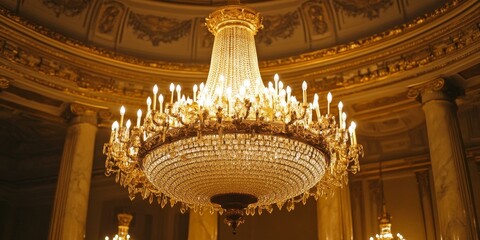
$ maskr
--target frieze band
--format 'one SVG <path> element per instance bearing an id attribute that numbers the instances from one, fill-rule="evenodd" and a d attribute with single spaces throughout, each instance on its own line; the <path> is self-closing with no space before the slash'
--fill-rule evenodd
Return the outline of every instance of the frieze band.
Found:
<path id="1" fill-rule="evenodd" d="M 140 39 L 151 41 L 154 46 L 157 46 L 161 43 L 170 43 L 184 37 L 190 33 L 192 26 L 192 20 L 188 20 L 180 21 L 176 19 L 147 15 L 132 13 L 129 18 L 128 25 L 131 26 L 137 35 L 137 38 Z"/>

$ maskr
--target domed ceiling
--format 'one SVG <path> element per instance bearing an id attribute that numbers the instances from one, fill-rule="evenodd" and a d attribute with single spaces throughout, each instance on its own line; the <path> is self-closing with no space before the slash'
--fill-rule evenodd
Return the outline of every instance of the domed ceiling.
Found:
<path id="1" fill-rule="evenodd" d="M 226 4 L 225 0 L 198 1 L 180 0 L 145 1 L 131 0 L 104 1 L 98 0 L 43 0 L 29 1 L 1 0 L 0 4 L 21 17 L 47 27 L 54 31 L 83 42 L 120 53 L 145 59 L 175 62 L 186 62 L 209 63 L 213 42 L 213 38 L 204 25 L 204 18 L 217 7 Z M 264 18 L 264 28 L 256 36 L 258 55 L 261 60 L 283 58 L 354 41 L 392 28 L 441 7 L 446 1 L 440 0 L 407 1 L 379 0 L 278 0 L 272 1 L 248 0 L 241 2 L 260 12 Z"/>

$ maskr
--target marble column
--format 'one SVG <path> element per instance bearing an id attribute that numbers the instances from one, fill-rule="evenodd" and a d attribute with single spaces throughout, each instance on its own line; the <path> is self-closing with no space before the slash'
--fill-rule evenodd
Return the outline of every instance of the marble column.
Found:
<path id="1" fill-rule="evenodd" d="M 348 186 L 344 186 L 343 188 L 337 188 L 334 193 L 334 195 L 327 198 L 322 197 L 317 200 L 317 222 L 318 240 L 328 240 L 345 239 L 343 240 L 353 239 L 352 217 L 350 199 L 350 194 Z"/>
<path id="2" fill-rule="evenodd" d="M 439 225 L 437 230 L 441 239 L 453 240 L 460 239 L 478 239 L 478 233 L 477 222 L 475 218 L 472 195 L 472 191 L 469 174 L 466 163 L 466 158 L 457 116 L 456 109 L 455 98 L 460 95 L 461 91 L 444 79 L 438 79 L 409 89 L 409 97 L 418 99 L 421 103 L 425 114 L 434 184 Z"/>
<path id="3" fill-rule="evenodd" d="M 201 215 L 192 211 L 190 211 L 189 217 L 189 221 L 188 240 L 217 240 L 218 230 L 218 213 L 212 214 L 207 211 Z"/>
<path id="4" fill-rule="evenodd" d="M 435 223 L 434 214 L 433 201 L 431 196 L 430 175 L 428 170 L 424 170 L 426 171 L 415 172 L 416 177 L 417 181 L 419 194 L 421 202 L 422 212 L 425 228 L 425 232 L 426 240 L 432 240 L 436 239 L 435 230 Z"/>
<path id="5" fill-rule="evenodd" d="M 91 176 L 93 161 L 94 148 L 97 129 L 97 109 L 74 103 L 70 105 L 66 115 L 70 120 L 65 140 L 58 178 L 49 235 L 49 240 L 79 240 L 85 238 L 85 232 Z"/>

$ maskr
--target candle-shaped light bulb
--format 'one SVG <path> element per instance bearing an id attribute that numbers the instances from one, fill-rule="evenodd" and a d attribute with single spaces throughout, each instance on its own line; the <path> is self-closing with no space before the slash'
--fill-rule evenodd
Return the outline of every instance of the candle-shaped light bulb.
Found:
<path id="1" fill-rule="evenodd" d="M 273 88 L 274 90 L 274 86 L 273 83 L 269 81 L 268 84 L 268 88 L 270 92 Z"/>
<path id="2" fill-rule="evenodd" d="M 200 85 L 200 89 L 199 87 L 200 92 L 202 92 L 205 86 L 206 85 L 202 82 Z"/>
<path id="3" fill-rule="evenodd" d="M 173 103 L 174 94 L 175 86 L 172 82 L 170 85 L 171 99 L 170 104 L 174 104 Z"/>
<path id="4" fill-rule="evenodd" d="M 317 121 L 320 121 L 321 115 L 319 105 L 319 97 L 317 93 L 314 94 L 314 99 L 313 104 L 315 108 L 317 119 Z"/>
<path id="5" fill-rule="evenodd" d="M 141 127 L 140 126 L 141 121 L 142 113 L 141 109 L 138 109 L 137 114 L 137 127 Z"/>
<path id="6" fill-rule="evenodd" d="M 121 106 L 120 111 L 121 118 L 120 121 L 120 127 L 124 125 L 123 124 L 124 115 L 126 111 L 126 110 L 124 106 Z"/>
<path id="7" fill-rule="evenodd" d="M 176 87 L 177 95 L 177 101 L 179 102 L 181 99 L 181 87 L 179 83 Z"/>
<path id="8" fill-rule="evenodd" d="M 196 83 L 193 87 L 193 97 L 194 95 L 193 101 L 196 102 L 198 87 Z"/>
<path id="9" fill-rule="evenodd" d="M 117 132 L 119 128 L 119 123 L 116 121 L 114 121 L 112 125 L 112 130 L 110 140 L 110 142 L 111 144 L 114 140 L 115 139 L 117 138 L 117 133 L 119 132 Z"/>
<path id="10" fill-rule="evenodd" d="M 155 84 L 153 88 L 153 94 L 154 92 L 153 101 L 154 99 L 153 104 L 153 109 L 155 112 L 156 108 L 156 102 L 157 96 L 156 98 L 158 91 L 158 86 Z"/>
<path id="11" fill-rule="evenodd" d="M 290 86 L 287 86 L 286 90 L 287 96 L 287 101 L 289 101 L 291 96 L 291 93 L 292 91 Z"/>
<path id="12" fill-rule="evenodd" d="M 282 81 L 279 81 L 278 84 L 279 92 L 283 89 L 284 85 Z"/>
<path id="13" fill-rule="evenodd" d="M 307 103 L 307 94 L 306 89 L 307 91 L 307 85 L 306 81 L 303 81 L 302 85 L 303 99 L 303 105 L 306 105 Z"/>
<path id="14" fill-rule="evenodd" d="M 148 96 L 146 103 L 147 101 L 147 115 L 150 113 L 151 109 L 150 107 L 152 103 L 152 99 L 149 97 Z"/>
<path id="15" fill-rule="evenodd" d="M 346 123 L 347 115 L 344 111 L 342 114 L 342 119 L 341 128 L 345 129 L 346 127 Z"/>
<path id="16" fill-rule="evenodd" d="M 350 144 L 353 145 L 353 140 L 354 142 L 353 137 L 353 129 L 351 124 L 348 129 L 350 140 Z"/>
<path id="17" fill-rule="evenodd" d="M 278 94 L 279 90 L 278 92 L 279 88 L 278 90 L 279 75 L 277 74 L 275 74 L 274 77 L 275 88 L 273 89 L 275 89 L 275 93 Z"/>
<path id="18" fill-rule="evenodd" d="M 356 123 L 353 121 L 352 120 L 350 127 L 352 128 L 353 144 L 357 144 L 356 133 L 355 131 L 356 127 Z"/>
<path id="19" fill-rule="evenodd" d="M 160 113 L 163 113 L 163 107 L 164 97 L 161 93 L 158 98 L 160 106 Z"/>
<path id="20" fill-rule="evenodd" d="M 279 76 L 280 75 L 276 74 L 274 76 L 274 81 L 277 82 L 279 81 Z"/>
<path id="21" fill-rule="evenodd" d="M 112 131 L 117 131 L 119 127 L 119 123 L 116 121 L 114 121 L 112 125 Z"/>
<path id="22" fill-rule="evenodd" d="M 331 93 L 330 91 L 327 95 L 327 104 L 328 102 L 327 107 L 327 113 L 329 116 L 330 112 L 330 105 L 332 101 L 332 97 L 333 98 Z"/>
<path id="23" fill-rule="evenodd" d="M 285 89 L 281 89 L 279 93 L 279 97 L 282 99 L 280 100 L 286 102 L 285 96 L 286 98 L 286 93 Z"/>
<path id="24" fill-rule="evenodd" d="M 129 118 L 126 123 L 127 132 L 129 128 L 130 130 L 131 124 L 131 122 Z"/>
<path id="25" fill-rule="evenodd" d="M 341 100 L 338 104 L 339 114 L 339 124 L 341 129 L 342 127 L 342 121 L 343 123 L 342 118 L 342 114 L 343 104 Z"/>

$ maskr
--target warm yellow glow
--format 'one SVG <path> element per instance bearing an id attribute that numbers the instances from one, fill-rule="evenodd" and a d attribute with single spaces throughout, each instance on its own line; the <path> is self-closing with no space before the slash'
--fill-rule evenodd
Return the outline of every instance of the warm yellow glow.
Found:
<path id="1" fill-rule="evenodd" d="M 271 212 L 274 205 L 281 206 L 285 204 L 288 211 L 293 210 L 296 203 L 305 203 L 310 196 L 317 198 L 336 187 L 346 183 L 348 172 L 359 172 L 359 158 L 363 153 L 363 147 L 356 143 L 355 122 L 351 123 L 348 133 L 345 129 L 346 114 L 342 113 L 343 103 L 339 103 L 339 117 L 330 115 L 331 93 L 327 97 L 328 113 L 321 116 L 320 105 L 325 105 L 325 99 L 321 102 L 318 94 L 314 95 L 313 102 L 308 102 L 307 81 L 302 82 L 302 103 L 292 93 L 292 88 L 284 85 L 277 73 L 265 88 L 259 72 L 254 37 L 261 24 L 260 18 L 253 10 L 230 6 L 215 12 L 207 20 L 207 26 L 215 36 L 209 75 L 206 82 L 193 86 L 193 101 L 187 94 L 181 95 L 181 85 L 170 84 L 171 101 L 163 106 L 163 95 L 159 95 L 160 108 L 155 110 L 157 88 L 153 89 L 154 108 L 150 109 L 151 99 L 146 100 L 148 111 L 143 119 L 143 124 L 139 124 L 141 116 L 137 118 L 137 124 L 134 128 L 120 126 L 112 131 L 110 142 L 105 145 L 107 175 L 115 174 L 118 182 L 128 188 L 131 200 L 138 193 L 152 203 L 155 197 L 161 205 L 181 203 L 181 212 L 191 209 L 198 211 L 225 211 L 220 205 L 211 202 L 212 196 L 225 193 L 238 193 L 251 195 L 259 199 L 243 210 L 249 215 L 264 210 Z M 177 97 L 174 103 L 174 93 Z"/>

